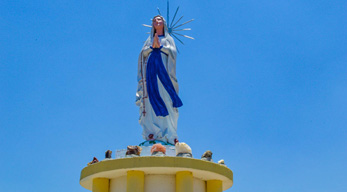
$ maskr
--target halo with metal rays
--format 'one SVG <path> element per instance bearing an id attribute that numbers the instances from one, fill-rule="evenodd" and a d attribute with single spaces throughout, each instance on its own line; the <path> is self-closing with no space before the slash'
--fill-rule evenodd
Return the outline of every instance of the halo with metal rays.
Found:
<path id="1" fill-rule="evenodd" d="M 170 10 L 169 4 L 169 0 L 167 2 L 167 25 L 169 34 L 175 38 L 181 43 L 184 45 L 183 41 L 177 36 L 180 36 L 185 37 L 190 39 L 194 39 L 194 38 L 180 33 L 177 31 L 189 31 L 192 29 L 190 28 L 180 28 L 187 24 L 195 20 L 193 19 L 189 20 L 183 23 L 179 24 L 180 20 L 181 21 L 183 17 L 182 15 L 176 22 L 175 19 L 179 10 L 179 5 L 177 8 L 174 15 L 170 26 L 169 13 L 169 8 Z M 150 25 L 143 24 L 143 26 L 151 28 L 153 27 Z M 157 8 L 159 15 L 162 15 L 159 8 Z"/>

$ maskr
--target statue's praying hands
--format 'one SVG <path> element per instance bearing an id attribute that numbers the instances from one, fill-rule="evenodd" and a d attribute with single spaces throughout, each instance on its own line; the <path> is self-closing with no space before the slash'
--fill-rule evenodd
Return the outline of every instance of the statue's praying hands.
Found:
<path id="1" fill-rule="evenodd" d="M 155 33 L 155 34 L 152 46 L 154 48 L 160 48 L 161 45 L 160 44 L 159 38 L 157 33 Z"/>

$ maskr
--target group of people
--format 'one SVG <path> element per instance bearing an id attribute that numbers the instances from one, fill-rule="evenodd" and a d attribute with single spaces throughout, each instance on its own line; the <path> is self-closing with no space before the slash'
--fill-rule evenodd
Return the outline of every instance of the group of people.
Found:
<path id="1" fill-rule="evenodd" d="M 176 157 L 180 157 L 193 158 L 192 151 L 190 147 L 190 146 L 183 142 L 176 142 L 175 147 Z M 151 154 L 149 155 L 154 156 L 161 157 L 166 156 L 166 147 L 163 145 L 159 143 L 152 145 L 150 152 Z M 140 157 L 141 155 L 142 148 L 139 146 L 128 146 L 127 149 L 125 156 L 127 158 Z M 204 152 L 205 153 L 201 156 L 201 160 L 213 162 L 212 157 L 212 151 L 208 150 Z M 108 150 L 105 153 L 105 160 L 111 160 L 112 158 L 112 151 Z M 90 165 L 95 163 L 98 163 L 99 161 L 95 156 L 92 161 L 87 164 Z M 224 160 L 220 160 L 219 162 L 218 160 L 218 164 L 225 165 Z"/>

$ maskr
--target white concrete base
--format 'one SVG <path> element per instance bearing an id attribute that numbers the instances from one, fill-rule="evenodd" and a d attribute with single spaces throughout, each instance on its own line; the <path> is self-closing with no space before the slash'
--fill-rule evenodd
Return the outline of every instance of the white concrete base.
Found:
<path id="1" fill-rule="evenodd" d="M 145 187 L 144 192 L 175 192 L 175 175 L 145 175 Z"/>
<path id="2" fill-rule="evenodd" d="M 126 192 L 127 190 L 127 176 L 122 176 L 114 179 L 110 179 L 110 192 Z"/>
<path id="3" fill-rule="evenodd" d="M 206 192 L 206 182 L 200 179 L 194 178 L 193 184 L 194 183 L 193 187 L 193 191 L 196 192 Z"/>

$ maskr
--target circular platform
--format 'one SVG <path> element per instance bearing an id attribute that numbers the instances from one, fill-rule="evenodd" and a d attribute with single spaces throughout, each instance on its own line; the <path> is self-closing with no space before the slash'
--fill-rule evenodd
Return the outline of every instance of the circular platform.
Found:
<path id="1" fill-rule="evenodd" d="M 222 181 L 223 185 L 223 191 L 229 188 L 233 185 L 233 173 L 230 169 L 225 166 L 215 163 L 198 159 L 179 157 L 155 157 L 152 156 L 148 157 L 138 157 L 117 159 L 105 160 L 91 165 L 84 168 L 81 173 L 80 180 L 80 184 L 85 188 L 92 191 L 93 179 L 98 178 L 103 178 L 114 179 L 122 176 L 126 176 L 128 171 L 143 171 L 147 175 L 173 175 L 181 171 L 188 171 L 192 172 L 194 178 L 200 179 L 204 181 L 213 180 L 218 180 Z"/>

